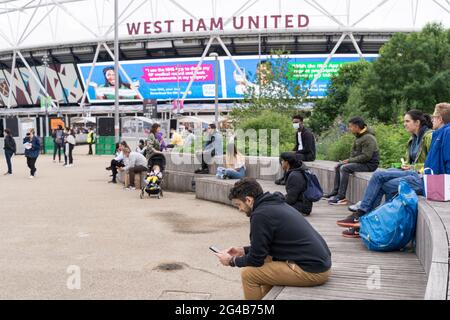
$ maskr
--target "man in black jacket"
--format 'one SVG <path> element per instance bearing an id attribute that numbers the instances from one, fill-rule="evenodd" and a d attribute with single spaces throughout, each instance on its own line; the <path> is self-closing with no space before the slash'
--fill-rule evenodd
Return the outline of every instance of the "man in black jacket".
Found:
<path id="1" fill-rule="evenodd" d="M 325 241 L 320 235 L 298 211 L 286 203 L 283 195 L 279 193 L 263 193 L 262 188 L 256 180 L 251 178 L 244 178 L 236 183 L 230 192 L 229 199 L 244 213 L 250 218 L 250 246 L 244 247 L 231 247 L 216 254 L 223 265 L 243 268 L 241 274 L 245 299 L 252 300 L 262 299 L 274 285 L 299 286 L 313 286 L 320 285 L 326 282 L 330 274 L 331 264 L 331 253 Z"/>
<path id="2" fill-rule="evenodd" d="M 12 165 L 11 160 L 12 156 L 16 153 L 16 144 L 14 139 L 11 135 L 11 131 L 9 129 L 5 129 L 4 131 L 6 135 L 4 139 L 4 148 L 5 156 L 8 168 L 8 171 L 3 175 L 12 175 Z"/>
<path id="3" fill-rule="evenodd" d="M 282 168 L 286 173 L 285 177 L 286 179 L 286 202 L 290 205 L 296 209 L 305 216 L 309 215 L 312 211 L 313 203 L 308 200 L 304 197 L 304 193 L 307 187 L 307 182 L 303 171 L 305 169 L 302 162 L 297 160 L 295 156 L 290 152 L 285 152 L 280 155 L 280 160 Z"/>
<path id="4" fill-rule="evenodd" d="M 300 115 L 296 115 L 292 117 L 293 127 L 296 131 L 295 139 L 296 143 L 292 153 L 293 153 L 298 161 L 314 161 L 316 157 L 316 153 L 315 140 L 313 133 L 303 125 L 303 117 Z M 285 175 L 281 178 L 276 180 L 275 183 L 279 185 L 284 185 L 286 181 L 286 177 Z"/>
<path id="5" fill-rule="evenodd" d="M 303 161 L 314 161 L 316 157 L 316 153 L 315 140 L 314 136 L 311 131 L 304 126 L 303 121 L 303 117 L 299 115 L 295 115 L 292 119 L 294 129 L 298 129 L 297 130 L 295 138 L 296 143 L 293 151 L 295 152 L 298 160 Z"/>

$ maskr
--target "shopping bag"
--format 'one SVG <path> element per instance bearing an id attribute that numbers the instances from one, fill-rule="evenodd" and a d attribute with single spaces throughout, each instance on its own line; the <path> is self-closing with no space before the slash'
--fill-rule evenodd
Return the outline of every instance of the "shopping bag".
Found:
<path id="1" fill-rule="evenodd" d="M 429 168 L 424 168 L 424 179 L 425 195 L 428 200 L 437 201 L 450 201 L 450 174 L 442 174 L 434 175 L 432 170 Z M 427 174 L 427 172 L 431 172 L 431 174 Z"/>

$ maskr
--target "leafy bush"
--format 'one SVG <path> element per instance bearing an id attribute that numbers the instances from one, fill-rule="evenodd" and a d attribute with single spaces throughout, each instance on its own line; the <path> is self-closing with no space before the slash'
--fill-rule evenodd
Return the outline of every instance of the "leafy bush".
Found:
<path id="1" fill-rule="evenodd" d="M 402 125 L 396 125 L 376 124 L 374 128 L 378 143 L 380 151 L 381 167 L 386 168 L 390 167 L 392 163 L 399 163 L 401 158 L 405 157 L 407 142 L 410 136 L 407 132 Z"/>
<path id="2" fill-rule="evenodd" d="M 279 155 L 275 150 L 271 150 L 272 140 L 270 133 L 271 129 L 279 129 L 279 152 L 289 151 L 293 149 L 294 145 L 295 132 L 292 126 L 291 118 L 288 116 L 268 110 L 263 110 L 260 114 L 253 117 L 244 119 L 237 124 L 237 129 L 241 129 L 245 131 L 250 129 L 259 130 L 268 130 L 268 155 L 273 156 L 277 156 Z M 248 142 L 246 145 L 246 154 L 248 154 Z M 259 138 L 259 132 L 258 134 L 258 140 Z M 259 152 L 259 145 L 258 150 Z"/>

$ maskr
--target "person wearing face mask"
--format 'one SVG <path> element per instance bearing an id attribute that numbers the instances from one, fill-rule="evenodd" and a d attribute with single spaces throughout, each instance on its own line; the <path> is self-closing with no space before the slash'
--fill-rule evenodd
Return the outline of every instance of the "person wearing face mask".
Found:
<path id="1" fill-rule="evenodd" d="M 35 166 L 40 150 L 40 142 L 39 138 L 35 136 L 35 131 L 32 127 L 27 133 L 25 139 L 24 137 L 23 142 L 25 149 L 25 156 L 27 160 L 27 166 L 29 167 L 30 171 L 30 179 L 33 179 L 37 170 Z"/>
<path id="2" fill-rule="evenodd" d="M 295 138 L 296 143 L 293 152 L 297 160 L 303 162 L 314 161 L 316 157 L 316 152 L 315 139 L 313 133 L 309 129 L 305 127 L 303 122 L 304 118 L 300 115 L 295 115 L 292 119 L 293 127 L 296 131 Z M 281 185 L 285 185 L 285 175 L 281 178 L 276 180 L 275 184 Z"/>
<path id="3" fill-rule="evenodd" d="M 282 193 L 264 193 L 260 184 L 254 178 L 245 178 L 235 183 L 229 194 L 229 198 L 238 209 L 250 218 L 250 246 L 244 247 L 233 247 L 220 251 L 216 255 L 224 266 L 238 267 L 242 268 L 241 275 L 245 300 L 258 300 L 263 298 L 273 286 L 279 285 L 292 286 L 316 286 L 326 283 L 331 273 L 331 253 L 324 239 L 296 209 L 287 204 Z"/>

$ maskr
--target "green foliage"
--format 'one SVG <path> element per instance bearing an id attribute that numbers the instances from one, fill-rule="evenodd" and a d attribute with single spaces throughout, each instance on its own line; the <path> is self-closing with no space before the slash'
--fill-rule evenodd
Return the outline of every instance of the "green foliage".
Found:
<path id="1" fill-rule="evenodd" d="M 395 123 L 398 116 L 409 109 L 418 109 L 428 113 L 432 112 L 436 103 L 446 101 L 450 98 L 450 30 L 445 30 L 441 24 L 429 24 L 420 32 L 408 34 L 400 33 L 394 35 L 391 40 L 380 49 L 380 57 L 373 63 L 372 67 L 361 82 L 362 92 L 362 108 L 373 118 L 385 123 Z"/>
<path id="2" fill-rule="evenodd" d="M 431 114 L 436 103 L 450 100 L 450 29 L 445 29 L 441 24 L 429 24 L 422 31 L 408 34 L 402 33 L 397 33 L 381 48 L 379 58 L 372 63 L 362 62 L 347 64 L 341 67 L 338 73 L 332 77 L 327 97 L 318 101 L 315 107 L 309 123 L 314 132 L 320 133 L 328 129 L 339 115 L 345 120 L 355 115 L 385 123 L 396 123 L 398 117 L 408 110 L 413 109 L 418 109 Z"/>
<path id="3" fill-rule="evenodd" d="M 246 89 L 243 101 L 235 105 L 231 113 L 232 118 L 238 122 L 257 115 L 266 110 L 270 110 L 276 113 L 282 113 L 292 117 L 297 111 L 297 106 L 303 102 L 304 94 L 301 88 L 306 79 L 302 79 L 293 76 L 294 70 L 290 67 L 287 52 L 280 50 L 278 51 L 273 51 L 263 67 L 259 67 L 256 74 L 250 75 L 250 79 L 246 81 Z"/>
<path id="4" fill-rule="evenodd" d="M 258 130 L 268 130 L 268 155 L 273 156 L 278 156 L 279 154 L 271 148 L 272 144 L 272 138 L 270 132 L 271 129 L 279 129 L 279 142 L 278 146 L 279 152 L 289 151 L 293 149 L 294 145 L 295 132 L 292 126 L 291 118 L 285 115 L 279 113 L 275 113 L 269 110 L 266 110 L 253 117 L 243 120 L 238 124 L 237 129 L 241 129 L 245 131 L 251 129 L 258 131 L 258 140 L 259 138 L 259 134 Z M 249 151 L 249 145 L 247 141 L 245 152 L 247 155 Z M 260 146 L 258 146 L 258 151 L 260 150 Z"/>
<path id="5" fill-rule="evenodd" d="M 407 142 L 410 136 L 403 126 L 395 124 L 395 125 L 378 124 L 373 127 L 377 139 L 380 152 L 381 167 L 386 168 L 390 167 L 392 163 L 399 163 L 401 158 L 405 157 L 407 146 Z"/>
<path id="6" fill-rule="evenodd" d="M 358 84 L 361 79 L 367 72 L 370 67 L 370 63 L 364 60 L 360 60 L 359 62 L 345 64 L 341 66 L 337 74 L 332 76 L 330 85 L 328 89 L 328 95 L 323 99 L 317 100 L 311 117 L 309 120 L 309 124 L 312 130 L 317 133 L 320 133 L 326 130 L 330 127 L 337 116 L 341 115 L 351 93 L 352 87 Z M 359 105 L 357 109 L 348 109 L 351 110 L 360 110 Z"/>

